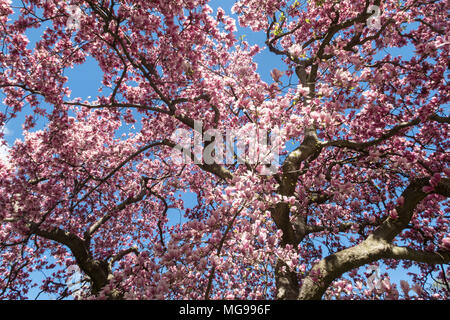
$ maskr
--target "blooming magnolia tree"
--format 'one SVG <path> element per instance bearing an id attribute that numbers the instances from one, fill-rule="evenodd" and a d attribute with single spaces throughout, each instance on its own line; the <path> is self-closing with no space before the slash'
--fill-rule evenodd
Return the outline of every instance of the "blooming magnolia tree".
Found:
<path id="1" fill-rule="evenodd" d="M 235 21 L 222 9 L 212 10 L 206 0 L 109 0 L 99 1 L 25 0 L 13 4 L 10 0 L 0 0 L 0 87 L 4 95 L 0 126 L 21 113 L 26 116 L 21 139 L 8 149 L 8 158 L 0 163 L 0 297 L 10 299 L 26 298 L 31 288 L 62 297 L 77 293 L 78 298 L 122 299 L 449 299 L 450 251 L 448 199 L 450 192 L 449 114 L 448 55 L 448 1 L 424 0 L 351 0 L 333 1 L 239 0 L 232 6 L 241 26 L 266 35 L 265 48 L 238 39 Z M 278 134 L 279 165 L 275 171 L 264 175 L 265 164 L 238 156 L 230 163 L 198 161 L 196 153 L 183 152 L 191 161 L 174 161 L 175 132 L 178 128 L 195 132 L 235 130 L 242 137 L 252 128 L 267 131 L 269 136 Z M 94 99 L 71 98 L 64 70 L 85 63 L 87 58 L 96 60 L 104 75 Z M 273 81 L 262 81 L 253 57 L 265 49 L 286 64 L 271 71 Z M 411 274 L 395 281 L 389 278 L 389 269 L 406 268 Z M 82 283 L 76 287 L 67 285 L 75 265 L 80 271 Z M 34 27 L 43 32 L 39 41 L 31 44 L 25 33 Z M 192 209 L 178 196 L 188 191 L 198 199 Z M 170 209 L 179 209 L 185 214 L 181 221 L 170 220 Z M 387 54 L 388 48 L 402 48 L 403 56 Z M 41 270 L 47 275 L 40 283 L 33 274 Z M 35 128 L 37 120 L 46 122 L 42 130 Z M 214 138 L 201 146 L 216 146 Z"/>

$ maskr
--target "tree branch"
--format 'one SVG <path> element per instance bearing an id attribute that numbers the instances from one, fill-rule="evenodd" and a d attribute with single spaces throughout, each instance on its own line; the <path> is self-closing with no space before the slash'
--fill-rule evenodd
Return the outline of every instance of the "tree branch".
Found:
<path id="1" fill-rule="evenodd" d="M 450 258 L 449 253 L 438 252 L 434 253 L 422 252 L 407 248 L 394 246 L 390 243 L 409 223 L 416 207 L 427 195 L 422 189 L 424 186 L 428 185 L 429 178 L 422 178 L 412 181 L 402 194 L 404 201 L 403 205 L 396 208 L 399 217 L 395 219 L 389 217 L 365 240 L 359 244 L 330 255 L 318 262 L 310 271 L 308 275 L 304 280 L 298 298 L 301 299 L 320 299 L 330 284 L 336 279 L 346 272 L 369 263 L 382 259 L 404 259 L 433 264 L 448 263 Z M 435 192 L 444 196 L 450 197 L 450 179 L 444 177 L 435 188 Z"/>
<path id="2" fill-rule="evenodd" d="M 109 264 L 109 267 L 112 268 L 113 264 L 118 261 L 122 259 L 122 258 L 130 253 L 134 253 L 137 257 L 139 254 L 139 252 L 137 248 L 136 247 L 132 247 L 121 251 L 119 253 L 112 257 L 112 258 Z"/>
<path id="3" fill-rule="evenodd" d="M 221 252 L 227 236 L 233 225 L 237 217 L 245 207 L 245 202 L 244 205 L 238 210 L 237 211 L 231 220 L 228 224 L 220 241 L 219 245 L 217 249 L 217 256 L 220 256 Z M 210 293 L 212 288 L 212 284 L 214 277 L 215 271 L 215 267 L 213 267 L 210 272 L 208 279 L 207 287 L 205 291 L 205 300 L 209 300 Z"/>
<path id="4" fill-rule="evenodd" d="M 90 226 L 85 234 L 85 241 L 89 241 L 92 235 L 105 223 L 112 218 L 112 214 L 120 211 L 124 209 L 129 205 L 133 204 L 142 200 L 145 196 L 147 192 L 146 186 L 147 180 L 143 178 L 141 185 L 141 190 L 139 194 L 135 196 L 129 197 L 124 201 L 118 205 L 112 210 L 99 219 L 92 225 Z"/>
<path id="5" fill-rule="evenodd" d="M 384 258 L 390 258 L 400 260 L 407 260 L 430 264 L 446 264 L 450 263 L 450 252 L 431 252 L 421 251 L 405 247 L 394 246 L 392 245 L 386 253 Z"/>

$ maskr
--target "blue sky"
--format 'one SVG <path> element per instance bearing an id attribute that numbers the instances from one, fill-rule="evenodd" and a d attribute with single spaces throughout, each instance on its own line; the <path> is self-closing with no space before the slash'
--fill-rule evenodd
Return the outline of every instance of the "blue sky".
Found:
<path id="1" fill-rule="evenodd" d="M 90 96 L 95 97 L 102 78 L 102 73 L 94 59 L 88 58 L 86 62 L 82 65 L 77 66 L 73 69 L 68 69 L 65 74 L 69 77 L 68 84 L 72 91 L 71 98 L 80 97 L 86 99 Z M 258 64 L 258 70 L 263 80 L 271 82 L 270 72 L 273 68 L 277 68 L 283 71 L 287 69 L 279 57 L 266 50 L 257 55 L 255 59 Z M 11 146 L 16 139 L 21 139 L 22 125 L 26 111 L 21 113 L 18 117 L 9 121 L 6 127 L 5 136 L 7 143 Z M 264 48 L 265 34 L 261 32 L 256 34 L 249 29 L 243 29 L 238 26 L 238 37 L 245 34 L 245 40 L 251 44 L 257 44 Z M 220 6 L 231 16 L 231 7 L 235 1 L 223 1 L 213 0 L 210 4 L 215 11 Z M 170 223 L 176 224 L 183 221 L 182 212 L 171 208 L 168 213 L 171 220 Z M 27 34 L 30 40 L 30 49 L 33 45 L 33 43 L 39 39 L 42 32 L 42 28 L 28 31 Z M 191 208 L 197 203 L 194 194 L 186 193 L 181 195 L 185 201 L 186 207 Z M 407 279 L 406 271 L 401 269 L 394 272 L 390 271 L 391 279 L 397 282 L 401 279 Z M 412 51 L 409 47 L 402 49 L 392 49 L 391 54 L 411 57 Z M 29 297 L 33 299 L 40 290 L 35 289 L 30 292 Z M 35 280 L 39 281 L 44 277 L 38 272 L 33 275 Z M 37 127 L 38 130 L 43 127 L 44 123 L 40 122 Z M 52 298 L 43 294 L 40 298 Z M 381 52 L 382 56 L 388 52 Z M 16 0 L 12 3 L 21 3 Z M 3 152 L 0 147 L 0 154 Z"/>

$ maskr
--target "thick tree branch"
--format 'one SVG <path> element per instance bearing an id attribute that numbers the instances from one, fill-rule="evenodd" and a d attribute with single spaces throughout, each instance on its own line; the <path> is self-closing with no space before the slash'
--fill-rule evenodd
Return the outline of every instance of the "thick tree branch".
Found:
<path id="1" fill-rule="evenodd" d="M 391 242 L 402 230 L 408 226 L 414 213 L 416 206 L 428 195 L 421 189 L 429 184 L 429 178 L 420 178 L 422 179 L 417 179 L 411 182 L 409 186 L 403 191 L 402 196 L 404 200 L 404 204 L 395 208 L 397 212 L 398 218 L 394 219 L 389 217 L 370 235 L 376 239 L 381 239 L 387 242 Z M 450 178 L 443 178 L 435 188 L 435 192 L 446 197 L 450 196 Z"/>
<path id="2" fill-rule="evenodd" d="M 396 247 L 384 241 L 371 238 L 364 241 L 358 245 L 338 252 L 323 259 L 313 267 L 308 276 L 304 280 L 299 294 L 298 299 L 303 300 L 316 300 L 321 299 L 326 290 L 332 282 L 346 272 L 381 259 L 396 259 L 409 260 L 431 264 L 450 263 L 450 252 L 424 252 L 402 247 Z"/>
<path id="3" fill-rule="evenodd" d="M 358 151 L 362 151 L 368 148 L 368 147 L 375 146 L 393 137 L 398 134 L 403 130 L 417 125 L 421 122 L 421 118 L 416 118 L 408 122 L 404 122 L 397 125 L 392 128 L 384 133 L 379 137 L 375 139 L 369 141 L 361 142 L 355 142 L 347 140 L 338 140 L 322 143 L 322 147 L 326 147 L 330 146 L 346 148 Z M 449 117 L 444 117 L 434 114 L 427 119 L 441 123 L 450 123 Z"/>
<path id="4" fill-rule="evenodd" d="M 446 251 L 438 252 L 431 252 L 421 251 L 413 249 L 407 247 L 389 246 L 389 250 L 385 254 L 384 258 L 390 258 L 400 260 L 408 260 L 422 263 L 431 264 L 446 264 L 450 263 L 450 252 L 444 252 Z"/>
<path id="5" fill-rule="evenodd" d="M 83 272 L 88 275 L 92 282 L 92 290 L 95 295 L 106 284 L 109 271 L 107 263 L 104 261 L 93 259 L 86 242 L 76 235 L 58 228 L 53 228 L 48 230 L 41 228 L 35 223 L 29 223 L 30 231 L 32 233 L 47 239 L 55 241 L 68 247 L 74 256 L 78 265 Z"/>
<path id="6" fill-rule="evenodd" d="M 363 151 L 369 147 L 377 145 L 382 142 L 383 142 L 396 135 L 404 129 L 411 127 L 420 123 L 420 118 L 416 118 L 408 122 L 405 122 L 397 125 L 380 136 L 380 137 L 370 141 L 362 142 L 354 142 L 347 140 L 339 140 L 331 141 L 323 143 L 323 147 L 333 146 L 336 147 L 342 147 L 358 151 Z"/>
<path id="7" fill-rule="evenodd" d="M 433 264 L 448 263 L 450 256 L 448 252 L 439 252 L 433 253 L 416 251 L 412 249 L 393 246 L 391 242 L 409 223 L 416 207 L 427 195 L 422 189 L 424 186 L 428 185 L 429 178 L 423 178 L 412 181 L 402 194 L 404 201 L 403 205 L 396 208 L 399 217 L 395 219 L 389 217 L 365 240 L 359 244 L 330 255 L 323 259 L 312 268 L 307 276 L 304 280 L 298 298 L 301 299 L 320 299 L 330 284 L 336 279 L 346 272 L 369 263 L 382 259 L 404 259 Z M 450 197 L 450 179 L 444 177 L 435 188 L 435 192 L 446 197 Z"/>

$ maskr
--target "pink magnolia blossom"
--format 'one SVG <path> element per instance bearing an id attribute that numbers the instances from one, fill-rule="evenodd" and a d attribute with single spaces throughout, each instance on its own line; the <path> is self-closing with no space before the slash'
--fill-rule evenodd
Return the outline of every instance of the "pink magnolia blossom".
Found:
<path id="1" fill-rule="evenodd" d="M 441 243 L 443 248 L 445 248 L 445 249 L 450 251 L 450 237 L 447 237 L 442 239 L 442 243 Z"/>
<path id="2" fill-rule="evenodd" d="M 270 74 L 271 74 L 272 79 L 276 82 L 280 82 L 280 78 L 282 77 L 284 73 L 276 68 L 272 70 Z"/>

